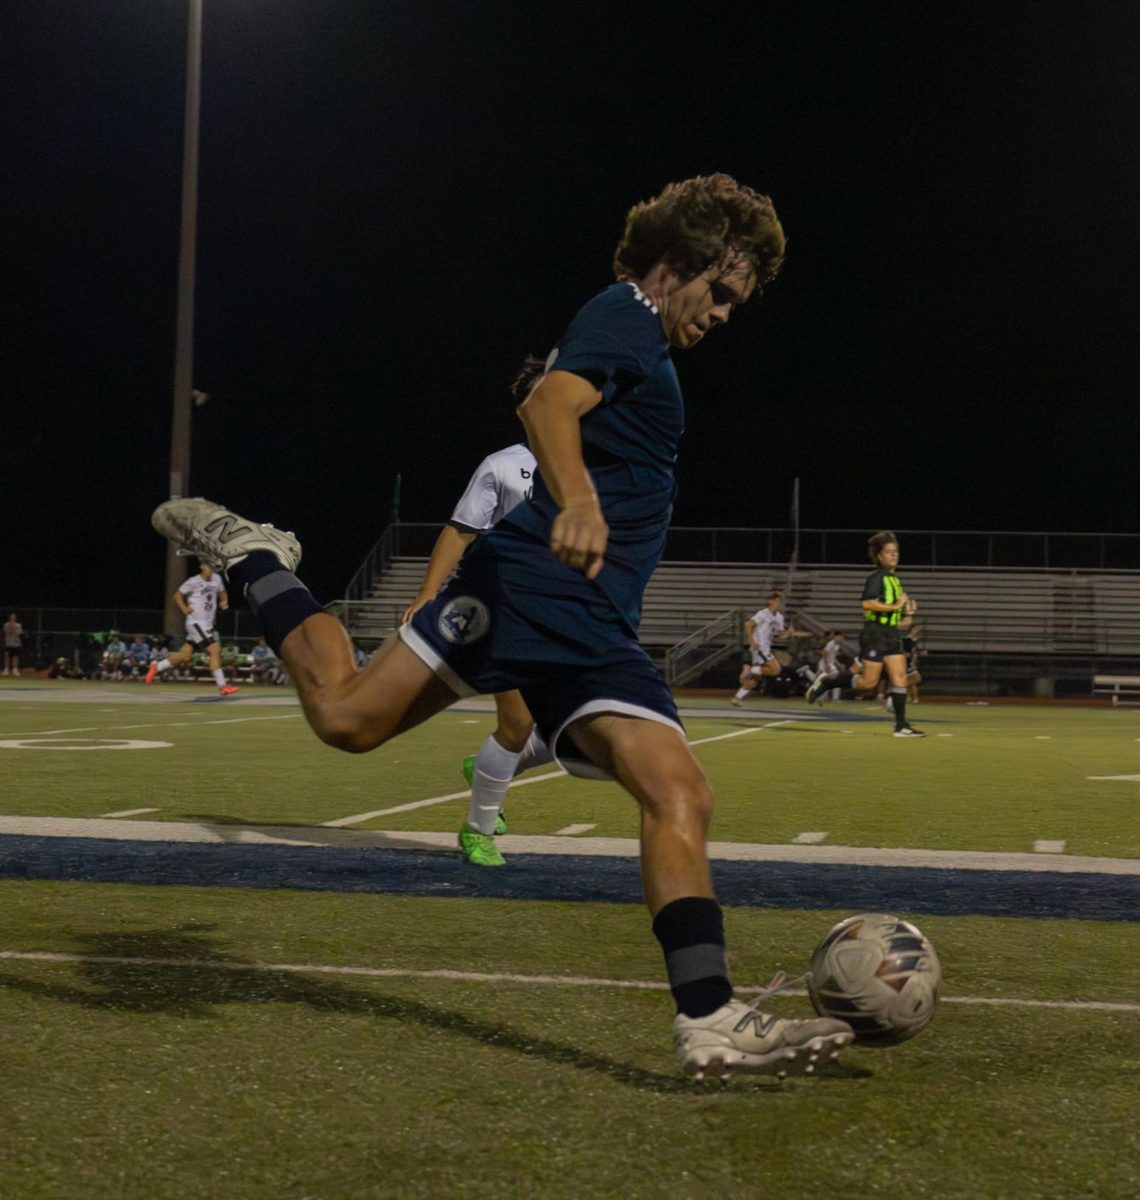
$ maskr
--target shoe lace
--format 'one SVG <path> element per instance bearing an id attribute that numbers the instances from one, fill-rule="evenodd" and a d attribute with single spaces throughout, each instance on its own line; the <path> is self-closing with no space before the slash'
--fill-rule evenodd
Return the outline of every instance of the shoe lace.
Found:
<path id="1" fill-rule="evenodd" d="M 793 987 L 806 985 L 808 977 L 806 973 L 802 975 L 789 978 L 784 971 L 778 971 L 767 984 L 762 988 L 749 1000 L 745 1002 L 748 1007 L 758 1010 L 762 1004 L 772 996 Z"/>

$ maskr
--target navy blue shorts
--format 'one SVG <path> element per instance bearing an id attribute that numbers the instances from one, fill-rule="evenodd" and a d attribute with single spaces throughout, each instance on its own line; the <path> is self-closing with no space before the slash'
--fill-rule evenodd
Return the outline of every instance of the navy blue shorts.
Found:
<path id="1" fill-rule="evenodd" d="M 572 773 L 600 777 L 595 769 L 587 771 L 573 745 L 561 736 L 568 724 L 590 714 L 617 713 L 660 722 L 684 732 L 672 694 L 661 674 L 600 589 L 575 570 L 561 563 L 540 543 L 480 538 L 463 558 L 452 582 L 398 631 L 405 644 L 461 696 L 518 689 L 557 761 Z"/>

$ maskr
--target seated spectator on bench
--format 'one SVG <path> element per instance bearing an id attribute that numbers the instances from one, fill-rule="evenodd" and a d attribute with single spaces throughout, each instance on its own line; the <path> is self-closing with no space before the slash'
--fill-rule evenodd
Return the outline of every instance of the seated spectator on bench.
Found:
<path id="1" fill-rule="evenodd" d="M 264 637 L 259 637 L 251 652 L 251 674 L 254 683 L 271 682 L 268 678 L 268 673 L 272 665 L 279 661 L 268 646 Z"/>
<path id="2" fill-rule="evenodd" d="M 46 674 L 49 679 L 85 679 L 85 673 L 63 656 L 59 656 L 55 661 Z"/>
<path id="3" fill-rule="evenodd" d="M 135 639 L 127 646 L 124 658 L 124 667 L 123 674 L 135 679 L 146 674 L 151 658 L 151 647 L 142 634 L 136 634 Z"/>
<path id="4" fill-rule="evenodd" d="M 123 665 L 126 658 L 127 648 L 126 643 L 120 638 L 118 631 L 110 630 L 109 639 L 103 650 L 99 671 L 99 678 L 104 681 L 110 680 L 119 681 L 123 676 Z M 129 662 L 126 668 L 129 674 Z"/>

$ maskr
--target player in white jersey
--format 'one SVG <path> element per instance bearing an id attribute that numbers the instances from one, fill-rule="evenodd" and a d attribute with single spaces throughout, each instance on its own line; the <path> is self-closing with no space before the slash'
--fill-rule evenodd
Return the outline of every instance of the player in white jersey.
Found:
<path id="1" fill-rule="evenodd" d="M 775 658 L 772 648 L 773 641 L 785 635 L 785 619 L 779 608 L 783 597 L 779 592 L 773 591 L 768 598 L 766 606 L 753 614 L 746 623 L 745 628 L 751 655 L 751 664 L 743 669 L 739 681 L 739 688 L 730 702 L 740 708 L 748 695 L 754 690 L 761 678 L 779 676 L 783 668 Z"/>
<path id="2" fill-rule="evenodd" d="M 463 759 L 463 773 L 472 790 L 467 821 L 458 836 L 460 848 L 468 862 L 481 866 L 499 866 L 505 861 L 493 838 L 507 829 L 501 806 L 509 783 L 518 772 L 551 760 L 548 748 L 534 729 L 534 722 L 518 690 L 496 693 L 497 728 L 474 755 Z M 403 621 L 408 622 L 417 610 L 434 598 L 473 541 L 531 495 L 536 460 L 524 444 L 516 444 L 490 454 L 475 471 L 451 517 L 437 539 L 416 598 L 403 614 Z"/>
<path id="3" fill-rule="evenodd" d="M 825 640 L 817 666 L 817 678 L 824 680 L 837 678 L 843 670 L 838 657 L 842 650 L 844 635 L 841 630 L 832 630 L 825 633 Z M 825 683 L 822 690 L 828 690 Z M 832 698 L 839 696 L 837 691 Z"/>
<path id="4" fill-rule="evenodd" d="M 227 682 L 221 666 L 219 640 L 215 627 L 217 609 L 228 610 L 228 597 L 221 576 L 216 574 L 212 566 L 203 562 L 198 574 L 187 579 L 174 594 L 174 601 L 185 617 L 186 639 L 180 650 L 150 664 L 145 679 L 145 684 L 152 684 L 158 675 L 189 662 L 196 650 L 207 653 L 209 665 L 220 695 L 229 696 L 240 690 Z"/>

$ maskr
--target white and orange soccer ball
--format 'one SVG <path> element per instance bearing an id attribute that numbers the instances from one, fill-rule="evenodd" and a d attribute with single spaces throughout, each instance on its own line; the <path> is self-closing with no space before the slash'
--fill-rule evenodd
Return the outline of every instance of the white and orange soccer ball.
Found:
<path id="1" fill-rule="evenodd" d="M 852 1026 L 857 1043 L 884 1046 L 907 1040 L 922 1030 L 935 1014 L 941 980 L 941 966 L 934 947 L 915 925 L 891 915 L 873 912 L 849 917 L 832 928 L 815 950 L 807 977 L 810 998 L 819 1015 L 843 1020 Z"/>

